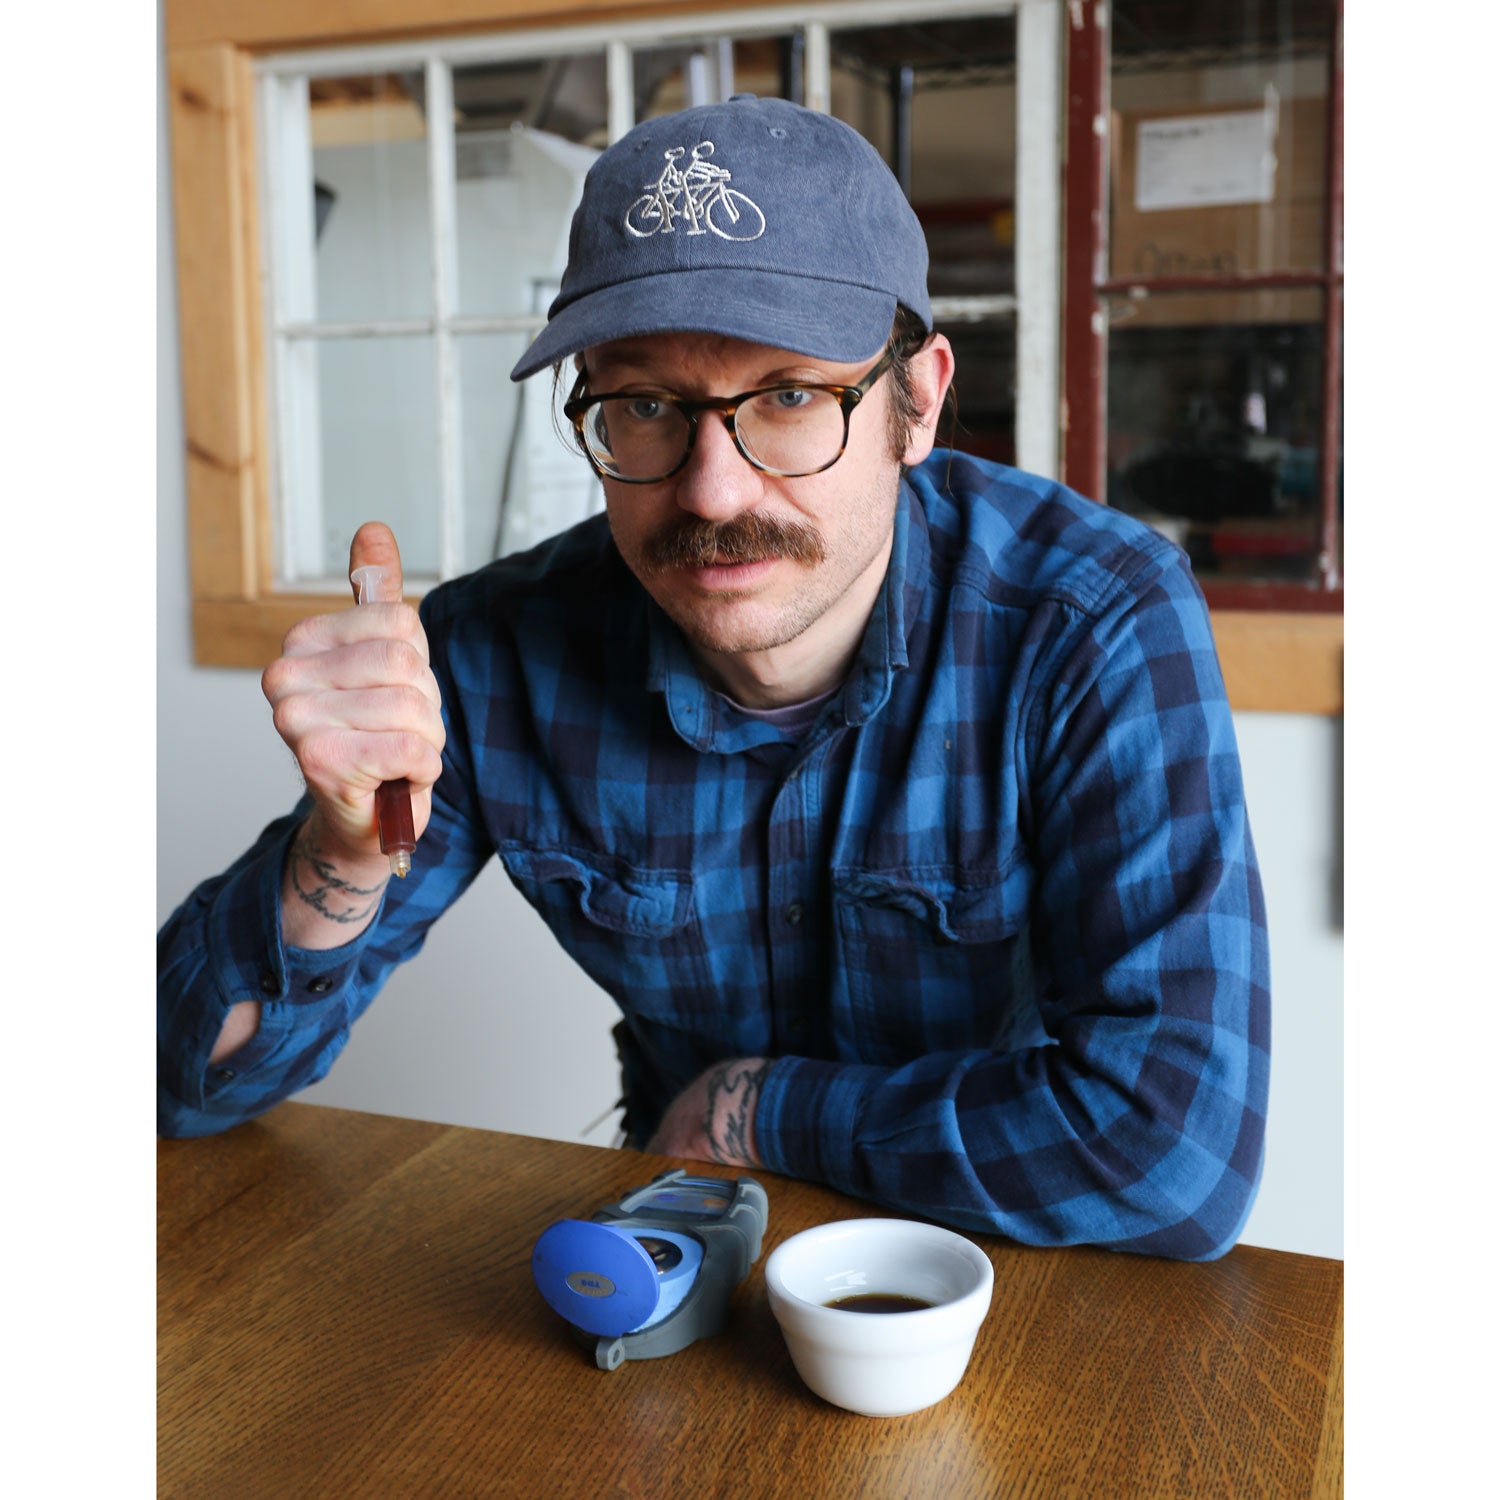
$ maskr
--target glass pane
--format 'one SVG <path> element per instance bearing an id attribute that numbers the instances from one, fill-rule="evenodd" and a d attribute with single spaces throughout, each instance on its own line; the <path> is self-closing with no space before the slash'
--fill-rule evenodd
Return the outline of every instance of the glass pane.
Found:
<path id="1" fill-rule="evenodd" d="M 600 52 L 572 56 L 454 68 L 458 308 L 463 315 L 544 313 L 565 267 L 570 221 L 580 195 L 583 177 L 607 139 L 605 68 Z"/>
<path id="2" fill-rule="evenodd" d="M 965 19 L 836 31 L 830 37 L 832 114 L 855 127 L 879 149 L 902 181 L 927 233 L 931 264 L 929 284 L 932 296 L 1003 294 L 1014 292 L 1013 212 L 1015 176 L 1015 18 L 983 16 Z"/>
<path id="3" fill-rule="evenodd" d="M 1148 520 L 1184 547 L 1201 579 L 1311 580 L 1318 576 L 1323 341 L 1321 293 L 1176 294 L 1130 304 L 1137 312 L 1110 326 L 1108 373 L 1108 503 Z M 1153 316 L 1159 303 L 1171 303 L 1164 316 Z"/>
<path id="4" fill-rule="evenodd" d="M 366 520 L 382 520 L 392 527 L 401 549 L 404 570 L 409 578 L 436 577 L 439 561 L 439 474 L 434 346 L 428 337 L 331 339 L 319 348 L 319 375 L 323 551 L 328 577 L 344 576 L 352 533 Z"/>
<path id="5" fill-rule="evenodd" d="M 938 427 L 938 441 L 973 455 L 1012 465 L 1016 463 L 1016 347 L 1014 319 L 992 318 L 971 322 L 954 322 L 938 319 L 935 326 L 948 336 L 955 354 L 954 397 L 957 408 L 957 430 L 950 435 L 946 418 Z"/>
<path id="6" fill-rule="evenodd" d="M 462 556 L 464 570 L 476 569 L 495 558 L 533 545 L 603 508 L 603 490 L 584 457 L 559 436 L 559 429 L 572 431 L 560 414 L 568 383 L 555 394 L 550 374 L 545 371 L 518 386 L 509 381 L 509 372 L 528 342 L 519 336 L 465 335 L 457 341 L 462 407 L 465 534 Z"/>
<path id="7" fill-rule="evenodd" d="M 1119 0 L 1112 8 L 1110 255 L 1112 276 L 1223 275 L 1321 267 L 1324 257 L 1325 142 L 1333 0 L 1296 0 L 1295 4 L 1163 5 L 1154 0 Z"/>
<path id="8" fill-rule="evenodd" d="M 878 148 L 904 184 L 926 232 L 930 259 L 929 288 L 933 298 L 1011 296 L 1015 291 L 1014 234 L 1016 71 L 1014 16 L 969 18 L 836 31 L 830 38 L 832 114 L 855 127 Z M 952 341 L 956 358 L 955 388 L 961 425 L 954 441 L 964 450 L 1012 464 L 1015 459 L 1015 326 L 1011 311 L 946 319 L 939 309 L 936 324 Z"/>
<path id="9" fill-rule="evenodd" d="M 782 35 L 750 38 L 714 38 L 683 41 L 660 47 L 635 49 L 633 56 L 635 118 L 637 122 L 670 114 L 689 107 L 728 99 L 733 93 L 753 93 L 763 97 L 802 98 L 801 36 Z"/>
<path id="10" fill-rule="evenodd" d="M 423 78 L 421 73 L 310 80 L 309 92 L 316 223 L 316 315 L 320 322 L 335 322 L 427 317 L 432 313 L 432 278 L 429 248 L 429 195 Z"/>

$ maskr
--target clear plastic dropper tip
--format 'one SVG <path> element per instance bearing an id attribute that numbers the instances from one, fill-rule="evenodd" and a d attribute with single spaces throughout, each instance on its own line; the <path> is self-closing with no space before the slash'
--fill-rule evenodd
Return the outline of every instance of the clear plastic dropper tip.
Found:
<path id="1" fill-rule="evenodd" d="M 405 850 L 395 850 L 390 853 L 389 857 L 391 870 L 398 877 L 405 878 L 411 869 L 411 857 L 409 852 Z"/>

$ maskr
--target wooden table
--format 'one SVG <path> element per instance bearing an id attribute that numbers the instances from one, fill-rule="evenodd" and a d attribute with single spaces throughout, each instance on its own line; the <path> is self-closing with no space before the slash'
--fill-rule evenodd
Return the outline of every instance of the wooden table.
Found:
<path id="1" fill-rule="evenodd" d="M 1170 1497 L 1334 1496 L 1342 1493 L 1342 1262 L 1242 1247 L 1214 1264 L 1190 1265 L 1090 1250 L 1035 1250 L 976 1236 L 995 1264 L 994 1300 L 963 1383 L 935 1408 L 893 1420 L 866 1419 L 826 1405 L 800 1384 L 765 1300 L 763 1258 L 786 1236 L 815 1223 L 879 1212 L 833 1191 L 759 1171 L 771 1204 L 763 1255 L 737 1293 L 729 1330 L 668 1358 L 600 1372 L 534 1290 L 528 1261 L 539 1232 L 558 1217 L 582 1217 L 674 1163 L 662 1158 L 288 1103 L 221 1137 L 158 1144 L 159 1495 L 171 1497 L 368 1497 L 841 1496 Z"/>

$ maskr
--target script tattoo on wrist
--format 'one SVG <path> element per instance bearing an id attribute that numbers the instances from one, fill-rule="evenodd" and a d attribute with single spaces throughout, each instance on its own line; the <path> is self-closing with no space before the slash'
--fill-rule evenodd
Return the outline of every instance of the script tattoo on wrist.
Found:
<path id="1" fill-rule="evenodd" d="M 769 1061 L 755 1060 L 748 1062 L 732 1061 L 715 1068 L 708 1077 L 704 1132 L 713 1160 L 722 1165 L 755 1165 L 757 1160 L 751 1149 L 750 1138 L 759 1093 L 770 1066 Z"/>
<path id="2" fill-rule="evenodd" d="M 334 865 L 315 844 L 308 830 L 304 828 L 297 834 L 290 852 L 289 869 L 292 884 L 300 900 L 328 920 L 339 924 L 350 924 L 364 921 L 373 910 L 385 885 L 384 880 L 371 887 L 359 887 L 339 877 Z"/>

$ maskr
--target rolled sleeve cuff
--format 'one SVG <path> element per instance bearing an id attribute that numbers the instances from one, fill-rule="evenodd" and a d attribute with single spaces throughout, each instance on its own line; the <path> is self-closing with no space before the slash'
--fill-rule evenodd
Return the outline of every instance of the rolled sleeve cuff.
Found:
<path id="1" fill-rule="evenodd" d="M 219 880 L 207 882 L 189 900 L 202 907 L 200 955 L 207 983 L 174 987 L 178 1005 L 197 1013 L 164 1016 L 159 1035 L 181 1039 L 168 1055 L 159 1055 L 160 1082 L 191 1108 L 204 1108 L 235 1085 L 244 1089 L 258 1068 L 295 1033 L 327 1030 L 331 1006 L 342 1008 L 343 992 L 353 977 L 379 915 L 353 941 L 332 950 L 307 950 L 282 944 L 280 906 L 285 857 L 303 817 L 300 810 L 268 828 L 256 848 Z M 210 1067 L 209 1059 L 231 1007 L 246 1000 L 262 1004 L 261 1019 L 256 1035 L 221 1066 Z M 193 963 L 191 954 L 182 954 L 178 962 Z"/>
<path id="2" fill-rule="evenodd" d="M 380 908 L 358 936 L 333 949 L 309 950 L 283 944 L 281 933 L 281 896 L 286 855 L 301 819 L 295 820 L 276 840 L 228 878 L 211 903 L 207 925 L 211 971 L 222 977 L 221 992 L 226 1014 L 229 1006 L 245 999 L 289 1005 L 316 1004 L 342 990 L 352 977 L 371 933 L 379 923 Z"/>
<path id="3" fill-rule="evenodd" d="M 767 1169 L 786 1175 L 816 1181 L 857 1196 L 869 1196 L 869 1187 L 854 1144 L 871 1098 L 889 1076 L 886 1068 L 803 1058 L 781 1058 L 772 1065 L 761 1088 L 755 1119 L 755 1149 Z"/>

